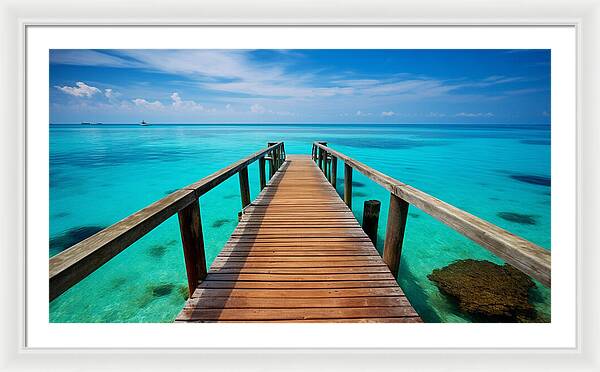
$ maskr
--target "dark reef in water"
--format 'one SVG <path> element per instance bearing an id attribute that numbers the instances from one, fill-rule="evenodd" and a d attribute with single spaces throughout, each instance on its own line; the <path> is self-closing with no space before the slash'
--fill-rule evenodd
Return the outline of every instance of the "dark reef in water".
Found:
<path id="1" fill-rule="evenodd" d="M 157 244 L 152 246 L 148 249 L 148 255 L 149 255 L 155 258 L 160 258 L 164 256 L 167 251 L 167 247 L 164 245 Z"/>
<path id="2" fill-rule="evenodd" d="M 82 226 L 74 228 L 68 230 L 62 234 L 54 238 L 50 239 L 49 243 L 51 255 L 57 254 L 77 243 L 91 236 L 104 229 L 104 226 L 95 226 Z"/>
<path id="3" fill-rule="evenodd" d="M 216 219 L 211 225 L 212 227 L 217 228 L 224 226 L 224 225 L 234 221 L 235 220 L 229 219 Z"/>
<path id="4" fill-rule="evenodd" d="M 183 285 L 178 285 L 171 283 L 161 283 L 152 285 L 146 288 L 142 296 L 137 299 L 138 306 L 141 308 L 145 307 L 155 300 L 163 297 L 173 295 L 174 293 L 184 300 L 187 300 L 188 296 L 188 290 L 187 286 Z"/>
<path id="5" fill-rule="evenodd" d="M 529 290 L 535 286 L 534 282 L 527 276 L 508 264 L 501 266 L 485 260 L 477 260 L 468 259 L 457 261 L 441 269 L 435 269 L 427 277 L 438 286 L 440 291 L 456 301 L 459 310 L 473 317 L 475 321 L 484 322 L 541 322 L 546 321 L 538 316 L 533 306 L 529 301 Z"/>
<path id="6" fill-rule="evenodd" d="M 363 183 L 358 181 L 353 181 L 352 183 L 353 187 L 364 187 L 367 185 Z"/>
<path id="7" fill-rule="evenodd" d="M 497 215 L 502 218 L 508 221 L 526 225 L 534 225 L 537 223 L 535 215 L 523 214 L 512 212 L 498 212 Z"/>
<path id="8" fill-rule="evenodd" d="M 166 296 L 172 293 L 175 288 L 175 285 L 170 283 L 166 283 L 168 284 L 161 284 L 155 285 L 151 287 L 152 293 L 154 297 L 161 297 Z"/>
<path id="9" fill-rule="evenodd" d="M 223 196 L 224 199 L 232 199 L 240 197 L 239 195 L 235 194 L 231 194 Z"/>
<path id="10" fill-rule="evenodd" d="M 353 195 L 357 197 L 366 197 L 367 195 L 366 193 L 360 192 L 353 192 Z"/>
<path id="11" fill-rule="evenodd" d="M 510 177 L 521 182 L 537 185 L 546 186 L 551 186 L 551 179 L 550 177 L 531 175 L 521 175 L 511 174 Z"/>
<path id="12" fill-rule="evenodd" d="M 71 214 L 68 212 L 59 212 L 61 213 L 57 213 L 52 216 L 52 217 L 57 218 L 61 218 L 69 216 Z"/>
<path id="13" fill-rule="evenodd" d="M 410 216 L 414 218 L 419 218 L 420 216 L 419 214 L 415 213 L 411 213 L 413 212 L 409 213 Z"/>

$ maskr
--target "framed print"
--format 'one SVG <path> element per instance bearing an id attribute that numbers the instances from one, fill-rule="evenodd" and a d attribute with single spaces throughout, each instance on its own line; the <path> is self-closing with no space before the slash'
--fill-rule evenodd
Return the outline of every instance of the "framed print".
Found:
<path id="1" fill-rule="evenodd" d="M 591 332 L 597 295 L 583 291 L 598 275 L 588 268 L 596 254 L 585 248 L 596 236 L 584 229 L 593 221 L 595 170 L 583 179 L 598 130 L 582 118 L 594 118 L 595 87 L 582 83 L 582 76 L 597 77 L 587 64 L 597 60 L 597 47 L 585 44 L 598 19 L 564 18 L 517 20 L 521 10 L 514 3 L 501 21 L 475 21 L 488 12 L 461 5 L 471 22 L 455 22 L 458 13 L 442 8 L 449 21 L 425 22 L 385 17 L 385 9 L 401 10 L 394 4 L 370 7 L 377 19 L 360 16 L 365 4 L 336 11 L 326 2 L 324 16 L 274 3 L 264 18 L 245 6 L 245 19 L 231 19 L 215 3 L 202 18 L 189 23 L 173 10 L 160 22 L 143 10 L 135 23 L 101 19 L 19 18 L 14 43 L 7 45 L 7 55 L 19 56 L 18 73 L 10 75 L 18 92 L 4 102 L 19 102 L 5 129 L 7 180 L 3 194 L 8 210 L 15 209 L 7 238 L 6 263 L 19 261 L 5 273 L 16 308 L 13 315 L 19 353 L 6 355 L 14 369 L 36 365 L 31 356 L 56 357 L 55 362 L 75 366 L 67 356 L 78 351 L 80 360 L 122 353 L 109 364 L 157 361 L 151 368 L 194 368 L 199 351 L 211 367 L 233 352 L 238 365 L 275 369 L 290 360 L 301 361 L 305 368 L 388 368 L 401 359 L 409 365 L 436 370 L 449 358 L 462 367 L 490 363 L 496 368 L 519 369 L 522 363 L 569 365 L 582 370 L 594 368 Z M 566 4 L 554 1 L 547 10 L 558 16 Z M 100 10 L 101 4 L 91 3 L 80 16 Z M 179 9 L 198 9 L 184 1 Z M 390 361 L 374 360 L 382 351 Z"/>

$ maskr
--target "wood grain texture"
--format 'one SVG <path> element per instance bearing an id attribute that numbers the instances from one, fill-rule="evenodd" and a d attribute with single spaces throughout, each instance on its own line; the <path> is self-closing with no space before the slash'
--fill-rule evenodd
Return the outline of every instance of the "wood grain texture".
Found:
<path id="1" fill-rule="evenodd" d="M 401 199 L 394 194 L 390 194 L 390 199 L 387 222 L 383 256 L 384 261 L 388 266 L 392 274 L 396 277 L 398 276 L 402 247 L 403 243 L 409 205 L 407 202 Z"/>
<path id="2" fill-rule="evenodd" d="M 524 273 L 536 279 L 547 287 L 551 287 L 551 252 L 537 245 L 456 207 L 442 201 L 424 192 L 384 174 L 344 154 L 314 141 L 316 149 L 322 151 L 326 151 L 339 158 L 346 164 L 382 186 L 395 195 L 447 225 L 456 231 L 472 240 Z"/>
<path id="3" fill-rule="evenodd" d="M 377 322 L 420 322 L 420 318 L 412 307 L 368 237 L 311 157 L 290 155 L 261 193 L 244 211 L 240 222 L 202 281 L 179 315 L 176 321 L 208 322 L 235 321 L 284 322 Z"/>
<path id="4" fill-rule="evenodd" d="M 196 200 L 178 212 L 180 231 L 184 254 L 184 258 L 188 282 L 189 296 L 191 297 L 197 287 L 197 283 L 205 278 L 207 274 L 203 235 L 201 221 L 199 202 L 200 201 Z"/>

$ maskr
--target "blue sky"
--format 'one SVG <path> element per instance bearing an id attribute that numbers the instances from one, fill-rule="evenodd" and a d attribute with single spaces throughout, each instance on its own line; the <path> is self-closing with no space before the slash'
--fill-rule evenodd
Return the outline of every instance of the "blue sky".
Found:
<path id="1" fill-rule="evenodd" d="M 153 123 L 475 123 L 550 124 L 550 50 L 50 50 L 50 123 L 100 122 L 105 123 L 136 123 L 143 120 Z"/>

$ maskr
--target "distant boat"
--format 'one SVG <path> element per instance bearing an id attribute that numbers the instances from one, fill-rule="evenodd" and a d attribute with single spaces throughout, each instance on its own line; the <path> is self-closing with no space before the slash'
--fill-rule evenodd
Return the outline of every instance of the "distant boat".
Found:
<path id="1" fill-rule="evenodd" d="M 142 126 L 146 126 L 150 124 L 145 121 L 143 119 L 140 124 Z"/>

